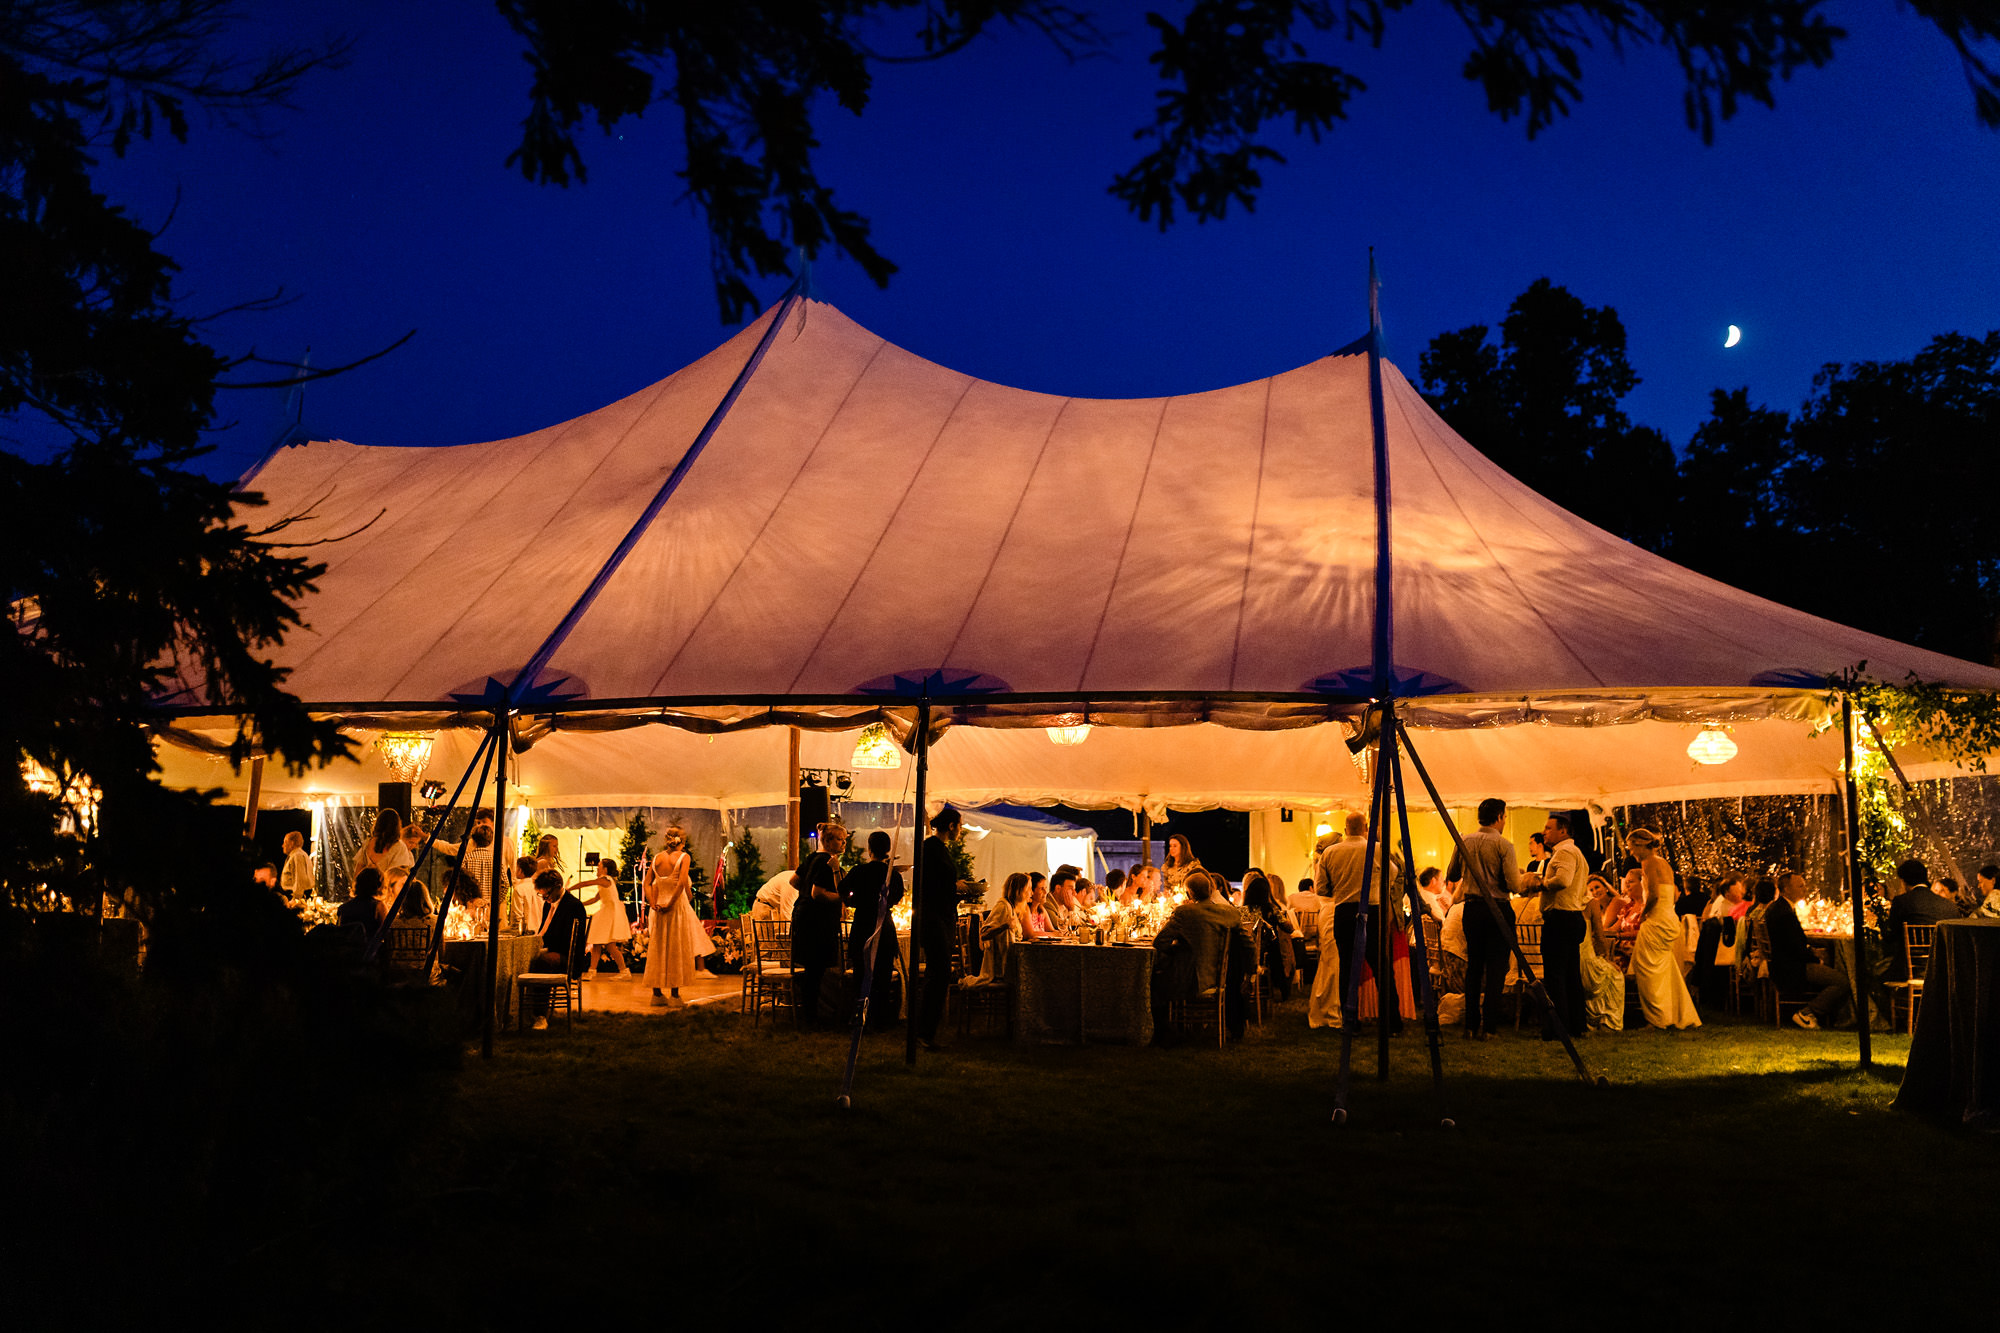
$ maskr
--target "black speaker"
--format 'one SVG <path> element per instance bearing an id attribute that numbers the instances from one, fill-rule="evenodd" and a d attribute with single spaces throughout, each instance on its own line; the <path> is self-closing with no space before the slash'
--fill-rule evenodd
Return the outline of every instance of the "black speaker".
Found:
<path id="1" fill-rule="evenodd" d="M 412 784 L 405 782 L 384 782 L 378 784 L 378 809 L 395 809 L 405 824 L 409 821 L 412 805 Z"/>
<path id="2" fill-rule="evenodd" d="M 800 806 L 800 826 L 802 839 L 809 836 L 818 824 L 825 822 L 830 818 L 829 793 L 825 787 L 809 783 L 802 783 L 799 790 Z"/>

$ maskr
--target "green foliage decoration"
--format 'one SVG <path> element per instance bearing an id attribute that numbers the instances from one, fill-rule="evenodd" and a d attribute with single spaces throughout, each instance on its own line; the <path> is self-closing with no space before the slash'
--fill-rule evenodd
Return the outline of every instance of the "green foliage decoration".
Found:
<path id="1" fill-rule="evenodd" d="M 753 904 L 757 892 L 768 877 L 763 861 L 763 854 L 750 829 L 744 828 L 732 844 L 733 868 L 727 875 L 718 897 L 716 916 L 724 920 L 731 920 L 748 912 Z"/>
<path id="2" fill-rule="evenodd" d="M 621 868 L 627 882 L 635 886 L 643 880 L 643 864 L 651 831 L 647 824 L 643 810 L 634 812 L 621 841 L 619 853 Z"/>
<path id="3" fill-rule="evenodd" d="M 1855 708 L 1854 776 L 1857 793 L 1860 850 L 1864 864 L 1884 876 L 1927 841 L 1906 807 L 1911 798 L 1905 795 L 1893 769 L 1875 742 L 1875 730 L 1892 750 L 1915 746 L 1975 774 L 1986 772 L 1986 756 L 2000 747 L 2000 696 L 1987 692 L 1956 689 L 1910 676 L 1897 685 L 1868 678 L 1865 662 L 1829 681 L 1836 691 L 1831 716 L 1819 725 L 1815 734 L 1838 724 L 1838 694 L 1846 694 Z M 1951 861 L 1951 849 L 1938 846 L 1935 853 Z"/>

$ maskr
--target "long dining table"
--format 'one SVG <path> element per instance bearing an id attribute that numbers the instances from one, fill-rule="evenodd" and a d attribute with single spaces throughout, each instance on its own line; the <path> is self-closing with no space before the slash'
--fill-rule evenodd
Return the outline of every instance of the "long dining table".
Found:
<path id="1" fill-rule="evenodd" d="M 1145 945 L 1089 945 L 1063 942 L 1035 941 L 1016 946 L 1009 962 L 1014 971 L 1011 1007 L 1013 1040 L 1018 1044 L 1146 1044 L 1152 1037 L 1150 980 L 1155 950 Z"/>

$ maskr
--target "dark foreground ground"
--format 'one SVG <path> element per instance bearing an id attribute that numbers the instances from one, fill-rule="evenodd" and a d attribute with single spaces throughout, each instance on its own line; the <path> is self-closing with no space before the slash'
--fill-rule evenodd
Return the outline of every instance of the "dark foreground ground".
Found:
<path id="1" fill-rule="evenodd" d="M 1373 1046 L 1360 1049 L 1350 1125 L 1329 1124 L 1338 1037 L 1308 1032 L 1296 1005 L 1232 1050 L 1020 1049 L 978 1038 L 906 1070 L 899 1037 L 869 1039 L 851 1112 L 834 1107 L 845 1038 L 751 1028 L 727 1007 L 670 1019 L 586 1013 L 574 1031 L 504 1039 L 490 1064 L 470 1053 L 459 1069 L 329 1070 L 279 1044 L 252 1060 L 190 1057 L 140 1075 L 94 1067 L 55 1112 L 9 1097 L 19 1186 L 9 1249 L 17 1301 L 58 1300 L 84 1327 L 117 1318 L 268 1326 L 958 1328 L 1331 1327 L 1390 1319 L 1399 1327 L 1903 1327 L 1992 1309 L 2000 1145 L 1890 1111 L 1908 1039 L 1877 1037 L 1875 1073 L 1855 1072 L 1853 1033 L 1809 1034 L 1723 1020 L 1686 1035 L 1640 1031 L 1584 1044 L 1611 1088 L 1581 1086 L 1557 1047 L 1511 1036 L 1478 1046 L 1449 1036 L 1444 1051 L 1453 1131 L 1440 1130 L 1420 1034 L 1397 1038 L 1390 1082 L 1373 1081 Z"/>

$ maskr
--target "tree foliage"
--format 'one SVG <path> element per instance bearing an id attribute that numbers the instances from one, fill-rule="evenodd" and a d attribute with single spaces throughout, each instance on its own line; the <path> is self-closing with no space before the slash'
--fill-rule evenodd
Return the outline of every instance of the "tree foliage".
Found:
<path id="1" fill-rule="evenodd" d="M 507 160 L 532 181 L 565 185 L 586 178 L 579 128 L 592 119 L 604 132 L 661 104 L 676 118 L 684 152 L 679 175 L 710 230 L 712 271 L 723 319 L 734 323 L 756 306 L 751 280 L 791 273 L 795 248 L 809 259 L 828 249 L 853 259 L 878 284 L 886 285 L 896 266 L 873 246 L 868 219 L 839 203 L 815 166 L 816 120 L 827 101 L 856 116 L 866 109 L 876 66 L 950 56 L 995 28 L 1032 29 L 1068 58 L 1110 51 L 1116 44 L 1088 11 L 1054 0 L 751 0 L 700 6 L 664 0 L 496 0 L 498 9 L 524 41 L 533 77 L 521 142 Z M 1108 188 L 1139 218 L 1166 228 L 1184 215 L 1205 222 L 1255 205 L 1265 170 L 1286 161 L 1277 144 L 1288 136 L 1318 140 L 1344 119 L 1366 82 L 1325 55 L 1355 42 L 1383 45 L 1393 16 L 1419 0 L 1182 0 L 1168 13 L 1147 13 L 1151 63 L 1161 80 L 1151 119 L 1134 135 L 1145 151 Z M 1776 83 L 1829 62 L 1845 32 L 1825 18 L 1819 0 L 1429 0 L 1458 18 L 1470 45 L 1461 73 L 1482 90 L 1492 114 L 1521 121 L 1531 138 L 1571 112 L 1582 99 L 1585 59 L 1595 52 L 1662 51 L 1680 67 L 1684 118 L 1706 141 L 1747 102 L 1773 107 Z M 1985 52 L 2000 35 L 2000 13 L 1986 0 L 1912 0 L 1911 8 L 1952 42 L 1964 66 L 1980 121 L 2000 128 L 2000 73 Z"/>
<path id="2" fill-rule="evenodd" d="M 232 758 L 262 750 L 296 769 L 347 750 L 332 725 L 309 718 L 264 652 L 300 622 L 294 605 L 322 568 L 282 543 L 283 519 L 256 530 L 239 516 L 262 501 L 195 471 L 223 373 L 233 364 L 203 341 L 198 321 L 175 307 L 172 262 L 155 248 L 156 235 L 94 188 L 91 173 L 100 151 L 120 153 L 161 130 L 184 138 L 196 112 L 233 124 L 279 101 L 327 52 L 282 51 L 240 62 L 212 54 L 231 12 L 220 0 L 89 2 L 0 6 L 0 422 L 0 497 L 13 526 L 0 558 L 13 632 L 0 638 L 0 781 L 0 898 L 14 903 L 95 905 L 99 891 L 157 901 L 192 864 L 173 857 L 177 839 L 211 830 L 200 801 L 157 787 L 148 725 L 162 700 L 191 692 L 241 719 Z M 24 779 L 23 758 L 54 774 L 62 792 L 35 791 Z M 98 819 L 80 820 L 70 811 L 92 787 L 103 795 Z"/>

